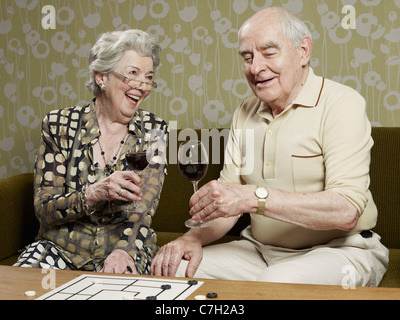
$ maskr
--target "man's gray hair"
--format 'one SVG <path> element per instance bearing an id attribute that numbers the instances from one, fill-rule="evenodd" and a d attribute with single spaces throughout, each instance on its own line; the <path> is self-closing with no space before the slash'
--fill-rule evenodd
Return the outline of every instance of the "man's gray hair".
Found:
<path id="1" fill-rule="evenodd" d="M 301 44 L 304 37 L 306 36 L 312 39 L 311 33 L 305 23 L 301 20 L 299 16 L 291 12 L 282 9 L 277 11 L 279 11 L 278 17 L 280 21 L 283 34 L 291 40 L 294 47 L 299 48 Z"/>
<path id="2" fill-rule="evenodd" d="M 289 11 L 279 7 L 272 7 L 267 10 L 273 10 L 277 18 L 280 22 L 282 31 L 285 36 L 290 39 L 292 43 L 295 48 L 299 48 L 301 44 L 304 37 L 306 36 L 312 38 L 311 34 L 308 28 L 305 23 L 301 20 L 299 16 Z M 240 38 L 240 34 L 242 29 L 251 18 L 245 22 L 240 29 L 238 33 Z"/>
<path id="3" fill-rule="evenodd" d="M 150 35 L 143 31 L 135 29 L 123 31 L 118 31 L 103 33 L 90 51 L 89 60 L 90 65 L 89 68 L 90 77 L 86 84 L 86 86 L 93 95 L 97 97 L 101 91 L 95 80 L 95 71 L 102 73 L 107 74 L 114 70 L 114 69 L 126 50 L 132 49 L 144 56 L 152 58 L 154 69 L 155 69 L 159 66 L 161 57 L 161 47 Z"/>

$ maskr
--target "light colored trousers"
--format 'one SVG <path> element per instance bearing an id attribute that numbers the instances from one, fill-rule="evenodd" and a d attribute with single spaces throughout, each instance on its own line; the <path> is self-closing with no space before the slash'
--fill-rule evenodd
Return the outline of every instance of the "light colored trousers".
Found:
<path id="1" fill-rule="evenodd" d="M 380 236 L 374 233 L 371 238 L 364 238 L 359 234 L 333 240 L 329 243 L 302 250 L 295 250 L 264 245 L 252 238 L 249 228 L 242 232 L 242 240 L 234 241 L 229 243 L 209 246 L 203 248 L 203 259 L 195 275 L 196 278 L 202 278 L 257 281 L 288 283 L 319 284 L 332 285 L 341 285 L 348 288 L 356 286 L 378 286 L 387 268 L 389 256 L 388 251 L 380 242 Z M 184 277 L 187 265 L 187 260 L 182 260 L 176 276 Z"/>

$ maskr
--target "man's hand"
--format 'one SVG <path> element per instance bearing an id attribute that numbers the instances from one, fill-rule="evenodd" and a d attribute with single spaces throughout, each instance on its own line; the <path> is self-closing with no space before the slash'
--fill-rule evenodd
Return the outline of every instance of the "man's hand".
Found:
<path id="1" fill-rule="evenodd" d="M 133 260 L 131 256 L 126 252 L 120 249 L 116 249 L 105 259 L 103 267 L 100 272 L 112 273 L 129 274 L 137 274 L 136 268 Z"/>
<path id="2" fill-rule="evenodd" d="M 191 197 L 190 202 L 191 209 L 190 212 L 194 220 L 208 221 L 223 218 L 236 217 L 243 213 L 249 213 L 257 210 L 257 199 L 254 193 L 256 186 L 235 184 L 224 184 L 217 181 L 211 181 L 203 187 Z"/>
<path id="3" fill-rule="evenodd" d="M 157 276 L 167 276 L 174 277 L 182 259 L 185 259 L 189 261 L 186 272 L 186 277 L 193 277 L 202 259 L 202 244 L 185 235 L 163 246 L 152 261 L 151 270 L 151 274 Z"/>

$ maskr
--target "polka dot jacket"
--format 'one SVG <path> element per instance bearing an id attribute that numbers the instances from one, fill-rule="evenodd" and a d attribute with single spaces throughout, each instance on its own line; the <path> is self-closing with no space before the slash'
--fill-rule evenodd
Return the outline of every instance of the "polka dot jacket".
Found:
<path id="1" fill-rule="evenodd" d="M 142 201 L 138 204 L 146 208 L 146 212 L 141 214 L 126 210 L 130 203 L 121 201 L 107 201 L 96 204 L 96 211 L 89 215 L 83 210 L 81 192 L 83 186 L 87 183 L 91 184 L 105 178 L 108 173 L 94 162 L 92 147 L 98 140 L 100 131 L 95 112 L 93 100 L 90 104 L 52 111 L 43 119 L 41 140 L 36 161 L 34 183 L 34 203 L 36 214 L 40 224 L 37 240 L 50 240 L 63 250 L 62 254 L 69 264 L 78 269 L 84 269 L 85 264 L 98 268 L 113 249 L 123 249 L 134 259 L 138 273 L 149 274 L 151 261 L 158 249 L 156 243 L 156 235 L 151 226 L 153 217 L 157 208 L 162 187 L 166 173 L 166 149 L 168 130 L 166 122 L 149 112 L 140 109 L 129 123 L 128 128 L 130 137 L 122 147 L 119 157 L 116 161 L 113 170 L 128 170 L 125 152 L 138 137 L 151 137 L 152 146 L 156 151 L 150 164 L 141 174 Z"/>

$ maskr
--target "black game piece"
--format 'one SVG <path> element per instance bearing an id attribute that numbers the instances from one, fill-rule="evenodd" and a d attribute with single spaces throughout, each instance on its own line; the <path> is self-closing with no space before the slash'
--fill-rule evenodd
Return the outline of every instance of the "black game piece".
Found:
<path id="1" fill-rule="evenodd" d="M 161 286 L 161 289 L 166 290 L 171 289 L 171 285 L 167 284 L 165 284 Z"/>
<path id="2" fill-rule="evenodd" d="M 157 297 L 155 296 L 148 296 L 147 295 L 146 300 L 157 300 Z"/>
<path id="3" fill-rule="evenodd" d="M 217 293 L 211 292 L 213 293 L 207 293 L 206 297 L 209 298 L 214 299 L 212 298 L 217 298 L 218 294 L 217 296 Z"/>
<path id="4" fill-rule="evenodd" d="M 198 283 L 198 281 L 196 280 L 189 280 L 188 283 L 190 285 L 197 285 Z"/>

